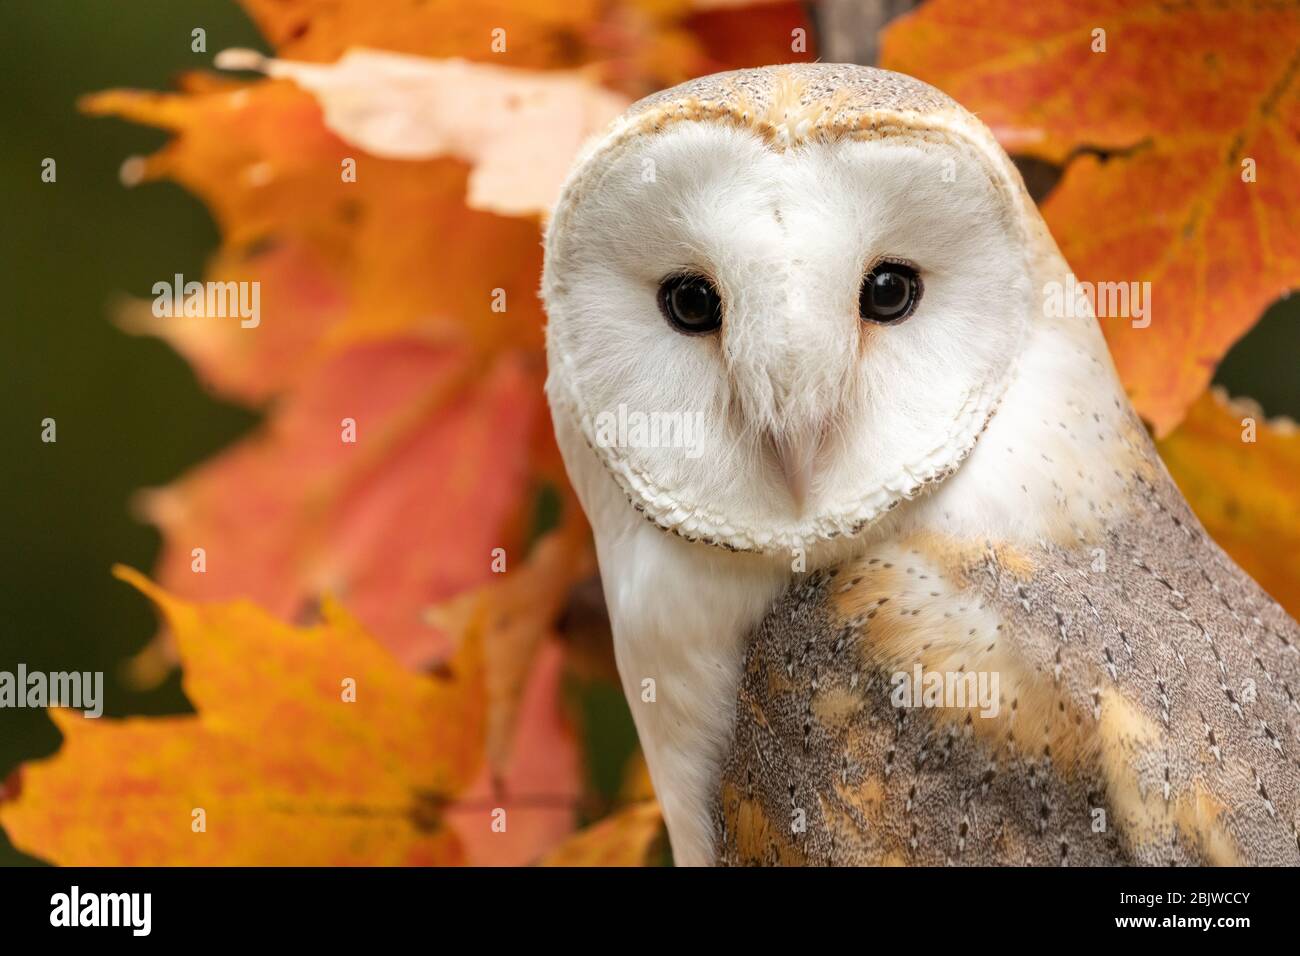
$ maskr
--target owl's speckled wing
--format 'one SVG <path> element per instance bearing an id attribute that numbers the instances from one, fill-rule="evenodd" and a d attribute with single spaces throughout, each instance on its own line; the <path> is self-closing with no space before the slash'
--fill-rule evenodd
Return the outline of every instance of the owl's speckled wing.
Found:
<path id="1" fill-rule="evenodd" d="M 1159 464 L 1129 483 L 1133 509 L 1094 540 L 1069 548 L 1014 549 L 929 535 L 882 545 L 851 565 L 812 575 L 781 597 L 751 639 L 718 806 L 719 861 L 730 864 L 1300 864 L 1296 798 L 1300 795 L 1300 627 L 1211 541 Z M 998 673 L 1001 702 L 996 717 L 961 708 L 894 707 L 891 676 L 918 664 L 926 671 Z"/>

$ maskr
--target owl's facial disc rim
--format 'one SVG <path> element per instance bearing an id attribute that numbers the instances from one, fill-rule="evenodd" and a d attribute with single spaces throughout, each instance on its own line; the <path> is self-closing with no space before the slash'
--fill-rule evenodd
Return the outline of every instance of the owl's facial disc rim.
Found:
<path id="1" fill-rule="evenodd" d="M 821 502 L 813 513 L 799 516 L 770 514 L 760 523 L 716 510 L 720 503 L 689 499 L 657 479 L 654 463 L 596 440 L 593 415 L 579 388 L 580 378 L 566 344 L 567 332 L 556 334 L 564 324 L 555 311 L 567 291 L 566 274 L 574 234 L 569 224 L 582 198 L 600 192 L 606 174 L 620 157 L 645 137 L 659 135 L 677 122 L 703 121 L 736 127 L 765 136 L 747 115 L 710 103 L 689 110 L 675 104 L 624 117 L 573 171 L 548 224 L 543 294 L 551 317 L 547 333 L 551 370 L 547 388 L 556 417 L 571 422 L 606 475 L 613 478 L 634 511 L 659 528 L 682 538 L 726 550 L 775 556 L 789 553 L 791 548 L 817 549 L 864 534 L 891 510 L 953 474 L 974 448 L 993 416 L 1013 374 L 1015 355 L 1002 368 L 969 383 L 962 396 L 953 395 L 956 413 L 930 449 L 917 449 L 859 495 Z M 824 143 L 831 139 L 884 140 L 926 148 L 939 137 L 972 155 L 995 193 L 999 193 L 1015 230 L 1025 229 L 1016 212 L 1025 200 L 1007 161 L 986 130 L 971 128 L 967 118 L 955 112 L 924 118 L 884 108 L 860 112 L 851 123 L 820 132 L 810 128 L 806 139 Z M 767 138 L 768 143 L 780 152 L 795 144 Z M 881 323 L 860 323 L 888 336 Z"/>
<path id="2" fill-rule="evenodd" d="M 726 518 L 682 502 L 657 486 L 652 478 L 624 456 L 623 449 L 601 445 L 595 438 L 591 416 L 583 413 L 581 400 L 573 393 L 569 382 L 554 376 L 546 386 L 554 409 L 574 424 L 592 455 L 601 462 L 634 510 L 659 529 L 688 541 L 734 552 L 785 556 L 795 548 L 809 553 L 824 545 L 853 538 L 864 533 L 902 503 L 914 499 L 956 472 L 973 450 L 995 415 L 1016 366 L 1014 360 L 1000 376 L 991 377 L 971 389 L 963 406 L 968 410 L 943 450 L 948 452 L 942 463 L 929 469 L 903 469 L 904 479 L 876 488 L 853 508 L 825 511 L 782 528 L 757 531 L 735 528 Z"/>

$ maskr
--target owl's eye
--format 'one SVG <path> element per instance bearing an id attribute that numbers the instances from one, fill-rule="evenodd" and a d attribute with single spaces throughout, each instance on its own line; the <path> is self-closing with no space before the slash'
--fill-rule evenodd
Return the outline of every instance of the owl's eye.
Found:
<path id="1" fill-rule="evenodd" d="M 688 334 L 701 334 L 711 332 L 719 328 L 722 320 L 722 305 L 721 298 L 715 285 L 708 278 L 695 274 L 675 274 L 664 279 L 659 286 L 659 305 L 671 325 L 679 331 Z"/>
<path id="2" fill-rule="evenodd" d="M 859 295 L 860 316 L 863 320 L 885 324 L 896 323 L 908 317 L 914 310 L 920 298 L 921 284 L 915 269 L 901 263 L 885 261 L 880 263 L 867 274 L 863 281 Z"/>

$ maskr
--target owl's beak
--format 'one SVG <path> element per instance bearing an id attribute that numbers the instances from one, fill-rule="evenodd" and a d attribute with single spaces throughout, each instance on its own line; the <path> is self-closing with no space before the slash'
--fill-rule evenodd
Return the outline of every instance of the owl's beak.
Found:
<path id="1" fill-rule="evenodd" d="M 792 440 L 785 438 L 778 438 L 773 440 L 775 451 L 781 466 L 785 483 L 798 512 L 802 512 L 810 490 L 814 476 L 816 455 L 820 444 L 820 436 L 815 435 L 810 438 Z"/>

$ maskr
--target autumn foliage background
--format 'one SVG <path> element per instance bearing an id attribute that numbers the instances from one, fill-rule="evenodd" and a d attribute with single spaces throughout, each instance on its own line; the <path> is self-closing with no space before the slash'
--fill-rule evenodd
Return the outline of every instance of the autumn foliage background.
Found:
<path id="1" fill-rule="evenodd" d="M 658 817 L 616 678 L 585 524 L 564 482 L 542 396 L 539 226 L 559 176 L 582 137 L 635 97 L 716 69 L 816 58 L 816 30 L 804 4 L 737 0 L 503 0 L 490 6 L 386 0 L 206 2 L 108 15 L 89 2 L 23 11 L 11 62 L 29 65 L 4 116 L 6 184 L 18 183 L 4 260 L 12 293 L 3 381 L 20 385 L 9 402 L 2 668 L 107 670 L 106 718 L 0 711 L 0 860 L 78 864 L 396 864 L 657 863 L 666 859 Z M 1190 5 L 1179 13 L 1099 0 L 1045 8 L 1003 0 L 932 0 L 887 33 L 882 64 L 928 79 L 978 113 L 1047 190 L 1042 210 L 1080 280 L 1153 282 L 1152 326 L 1102 322 L 1123 378 L 1175 476 L 1211 532 L 1293 614 L 1300 612 L 1300 437 L 1282 415 L 1300 412 L 1294 304 L 1281 300 L 1300 281 L 1298 16 L 1246 3 Z M 392 88 L 330 73 L 269 77 L 212 70 L 213 53 L 248 46 L 289 61 L 331 65 L 353 47 L 471 62 L 437 74 L 444 90 L 423 155 L 397 154 L 403 140 L 338 121 L 339 93 L 391 98 Z M 174 275 L 261 281 L 262 325 L 249 331 L 228 319 L 153 319 L 143 296 Z M 77 68 L 51 80 L 35 66 L 51 49 Z M 57 418 L 58 444 L 39 443 L 39 421 Z M 57 184 L 37 180 L 44 156 L 59 160 Z M 193 28 L 206 29 L 206 53 L 190 52 Z M 343 419 L 356 421 L 357 443 L 339 441 Z M 493 28 L 506 29 L 506 53 L 492 52 Z M 1107 29 L 1107 52 L 1092 51 L 1094 28 Z M 790 52 L 795 30 L 807 31 L 807 53 Z M 1243 419 L 1256 421 L 1256 442 L 1242 442 Z M 345 159 L 356 159 L 356 182 L 340 178 Z"/>

